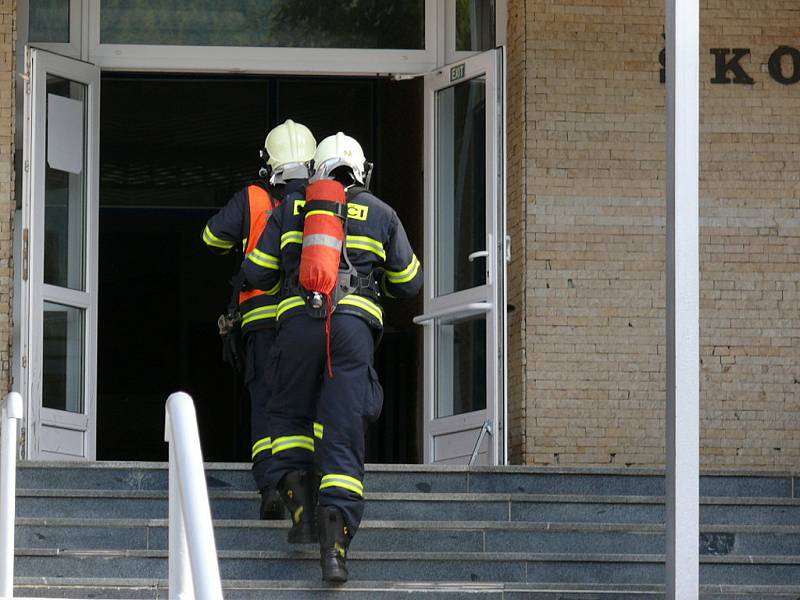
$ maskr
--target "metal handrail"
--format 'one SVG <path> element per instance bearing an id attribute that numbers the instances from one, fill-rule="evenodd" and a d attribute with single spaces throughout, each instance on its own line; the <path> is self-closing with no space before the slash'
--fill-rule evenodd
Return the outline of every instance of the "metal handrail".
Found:
<path id="1" fill-rule="evenodd" d="M 14 560 L 14 542 L 17 442 L 18 423 L 23 417 L 23 405 L 22 396 L 16 392 L 10 392 L 3 401 L 2 410 L 0 440 L 0 597 L 7 598 L 13 598 Z"/>
<path id="2" fill-rule="evenodd" d="M 223 596 L 216 548 L 194 404 L 190 396 L 182 391 L 169 396 L 166 405 L 165 439 L 169 444 L 169 559 L 168 572 L 169 598 L 183 600 L 221 600 Z"/>

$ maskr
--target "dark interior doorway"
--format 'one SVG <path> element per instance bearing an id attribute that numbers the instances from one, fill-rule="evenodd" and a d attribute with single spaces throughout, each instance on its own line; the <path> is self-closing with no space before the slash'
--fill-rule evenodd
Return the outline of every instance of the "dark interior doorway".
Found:
<path id="1" fill-rule="evenodd" d="M 205 460 L 214 461 L 249 461 L 249 400 L 237 376 L 222 362 L 216 319 L 229 298 L 228 280 L 238 267 L 236 256 L 211 256 L 200 239 L 206 220 L 228 201 L 231 195 L 255 177 L 259 166 L 258 151 L 268 130 L 288 117 L 308 125 L 318 140 L 341 130 L 357 138 L 376 167 L 372 189 L 398 211 L 418 255 L 422 256 L 422 86 L 420 81 L 396 82 L 380 78 L 216 77 L 103 74 L 101 97 L 100 206 L 97 459 L 103 460 L 166 460 L 163 434 L 165 397 L 174 390 L 185 390 L 195 398 Z M 385 390 L 384 414 L 367 435 L 368 462 L 419 462 L 421 430 L 421 333 L 410 318 L 421 311 L 421 298 L 408 302 L 385 303 L 385 335 L 376 355 L 376 366 Z"/>

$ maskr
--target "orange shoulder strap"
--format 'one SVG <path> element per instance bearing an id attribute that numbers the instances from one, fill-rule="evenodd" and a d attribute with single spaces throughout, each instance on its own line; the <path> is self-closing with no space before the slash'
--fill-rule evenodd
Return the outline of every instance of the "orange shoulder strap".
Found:
<path id="1" fill-rule="evenodd" d="M 250 215 L 250 225 L 245 252 L 246 256 L 254 249 L 266 226 L 272 210 L 272 202 L 269 193 L 263 188 L 257 185 L 250 185 L 248 188 L 248 195 Z"/>

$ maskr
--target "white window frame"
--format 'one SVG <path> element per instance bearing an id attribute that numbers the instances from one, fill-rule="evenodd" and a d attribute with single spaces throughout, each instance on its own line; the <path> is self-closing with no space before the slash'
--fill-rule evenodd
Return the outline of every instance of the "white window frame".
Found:
<path id="1" fill-rule="evenodd" d="M 443 21 L 444 33 L 443 37 L 445 45 L 444 59 L 444 63 L 448 64 L 458 62 L 464 60 L 469 57 L 480 53 L 482 51 L 456 51 L 456 0 L 446 0 Z M 507 26 L 507 4 L 508 0 L 495 0 L 495 47 L 506 46 Z"/>
<path id="2" fill-rule="evenodd" d="M 148 71 L 235 72 L 259 74 L 280 73 L 326 75 L 351 75 L 401 73 L 411 74 L 432 70 L 437 63 L 438 17 L 440 0 L 425 0 L 425 49 L 417 50 L 300 48 L 204 46 L 133 45 L 129 44 L 101 44 L 100 39 L 100 0 L 88 0 L 89 60 L 104 69 Z"/>
<path id="3" fill-rule="evenodd" d="M 83 0 L 70 0 L 69 22 L 69 43 L 56 43 L 34 42 L 32 46 L 58 54 L 78 59 L 82 58 L 82 51 L 85 47 L 83 36 Z M 29 30 L 30 0 L 18 0 L 17 7 L 18 49 L 24 55 L 24 45 L 29 42 Z"/>

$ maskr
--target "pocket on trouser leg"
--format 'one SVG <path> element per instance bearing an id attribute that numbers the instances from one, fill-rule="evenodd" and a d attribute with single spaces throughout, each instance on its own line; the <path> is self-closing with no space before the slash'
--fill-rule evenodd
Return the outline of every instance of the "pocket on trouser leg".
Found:
<path id="1" fill-rule="evenodd" d="M 383 402 L 383 391 L 376 372 L 371 365 L 368 369 L 367 385 L 365 390 L 362 413 L 363 418 L 369 423 L 376 421 L 379 417 L 381 413 Z"/>

